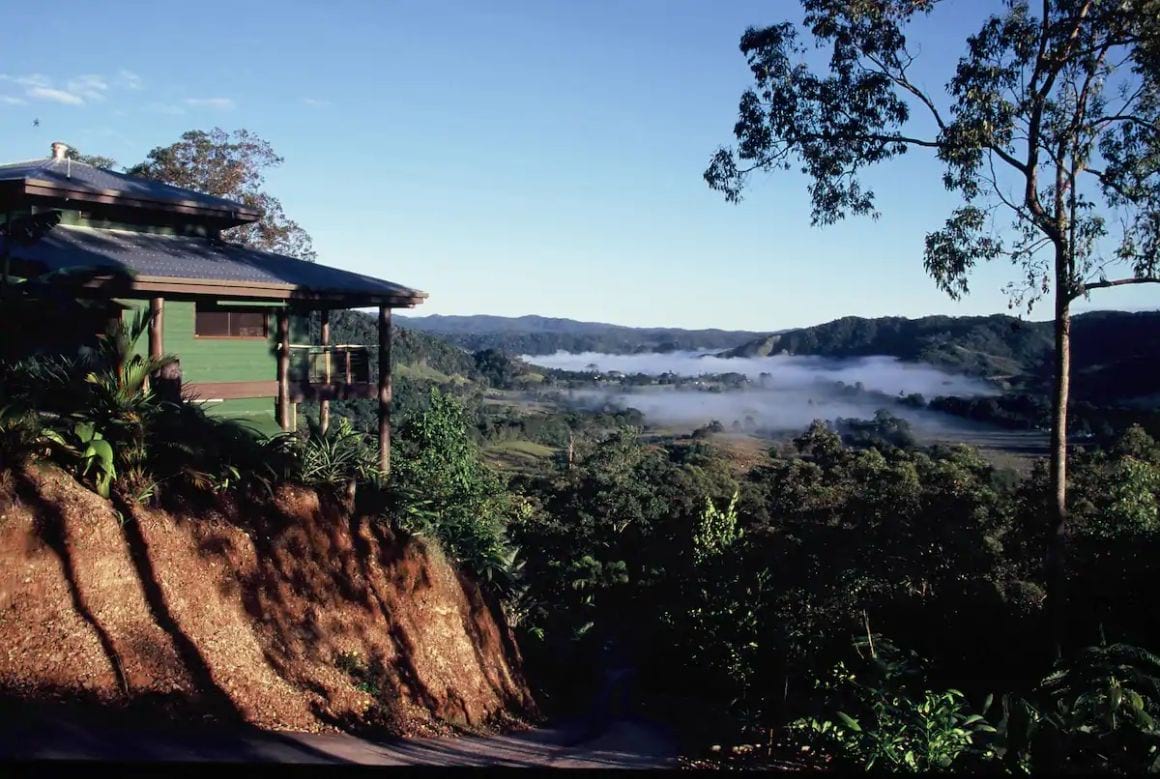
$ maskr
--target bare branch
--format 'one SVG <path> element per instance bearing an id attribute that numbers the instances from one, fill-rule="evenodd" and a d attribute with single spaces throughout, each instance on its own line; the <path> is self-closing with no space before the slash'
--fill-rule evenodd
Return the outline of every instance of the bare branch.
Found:
<path id="1" fill-rule="evenodd" d="M 944 120 L 930 97 L 905 77 L 905 68 L 897 75 L 893 73 L 877 58 L 867 53 L 866 58 L 872 62 L 879 68 L 880 72 L 901 88 L 912 94 L 928 108 L 940 130 L 945 130 L 946 126 Z"/>
<path id="2" fill-rule="evenodd" d="M 1122 122 L 1137 125 L 1149 130 L 1160 133 L 1160 124 L 1147 121 L 1137 115 L 1120 114 L 1103 116 L 1093 121 L 1093 126 L 1100 127 L 1116 122 Z"/>
<path id="3" fill-rule="evenodd" d="M 1080 288 L 1079 295 L 1094 289 L 1107 288 L 1128 285 L 1155 283 L 1160 284 L 1160 277 L 1148 276 L 1131 277 L 1113 280 L 1105 280 L 1093 282 L 1083 283 Z"/>

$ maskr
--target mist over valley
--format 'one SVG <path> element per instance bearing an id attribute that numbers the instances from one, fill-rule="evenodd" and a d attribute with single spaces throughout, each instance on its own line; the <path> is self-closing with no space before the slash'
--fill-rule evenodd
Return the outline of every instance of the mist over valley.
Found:
<path id="1" fill-rule="evenodd" d="M 551 355 L 523 355 L 522 360 L 538 367 L 590 375 L 592 382 L 555 391 L 561 401 L 586 409 L 614 408 L 639 410 L 649 425 L 688 429 L 719 422 L 725 432 L 770 436 L 800 432 L 815 420 L 872 419 L 881 408 L 906 421 L 922 441 L 978 439 L 982 436 L 999 436 L 991 443 L 1007 448 L 1025 449 L 1035 434 L 1006 432 L 956 416 L 924 408 L 920 400 L 938 396 L 979 397 L 998 395 L 995 385 L 975 377 L 953 374 L 926 364 L 905 362 L 895 357 L 882 355 L 847 358 L 784 355 L 724 358 L 711 353 L 690 351 L 640 354 L 572 353 L 561 351 Z M 639 377 L 652 377 L 654 381 L 642 382 Z"/>

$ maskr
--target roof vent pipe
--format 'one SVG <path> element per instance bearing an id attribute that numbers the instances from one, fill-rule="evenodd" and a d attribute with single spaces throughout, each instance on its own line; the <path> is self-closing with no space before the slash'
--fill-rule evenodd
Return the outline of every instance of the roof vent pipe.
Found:
<path id="1" fill-rule="evenodd" d="M 62 142 L 54 142 L 51 146 L 51 158 L 54 160 L 65 160 L 70 147 L 66 144 Z"/>

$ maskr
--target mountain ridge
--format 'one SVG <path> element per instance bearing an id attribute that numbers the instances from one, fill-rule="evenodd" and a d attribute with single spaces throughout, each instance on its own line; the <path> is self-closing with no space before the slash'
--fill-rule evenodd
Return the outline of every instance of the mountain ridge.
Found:
<path id="1" fill-rule="evenodd" d="M 728 330 L 716 328 L 694 329 L 671 327 L 635 327 L 536 315 L 509 317 L 490 315 L 436 315 L 419 317 L 395 316 L 401 327 L 438 336 L 469 350 L 497 349 L 513 354 L 550 354 L 560 350 L 573 352 L 598 351 L 617 353 L 631 353 L 693 349 L 725 349 L 735 347 L 761 335 L 760 331 Z"/>
<path id="2" fill-rule="evenodd" d="M 808 327 L 766 332 L 654 327 L 640 328 L 534 315 L 503 317 L 491 315 L 460 316 L 398 317 L 400 327 L 472 352 L 493 349 L 513 355 L 592 352 L 627 354 L 684 350 L 712 351 L 721 357 L 763 357 L 776 354 L 807 355 L 836 358 L 886 354 L 907 362 L 926 363 L 947 371 L 981 377 L 1041 391 L 1048 381 L 1054 340 L 1051 321 L 1031 321 L 1000 313 L 987 316 L 865 317 L 848 316 Z M 1160 391 L 1160 311 L 1129 311 L 1099 310 L 1073 316 L 1073 382 L 1080 396 L 1146 396 Z M 470 360 L 470 356 L 446 353 L 437 362 L 448 365 Z M 416 342 L 419 352 L 428 350 Z"/>
<path id="3" fill-rule="evenodd" d="M 886 355 L 910 362 L 921 362 L 952 372 L 998 379 L 1020 378 L 1032 384 L 1041 384 L 1050 376 L 1054 337 L 1052 321 L 1029 321 L 1002 314 L 969 317 L 931 316 L 911 319 L 903 317 L 844 317 L 818 325 L 768 334 L 717 354 L 722 358 L 763 357 L 774 355 L 813 355 L 833 358 Z M 1160 366 L 1160 311 L 1106 311 L 1085 312 L 1072 317 L 1073 380 L 1080 395 L 1110 393 L 1150 394 L 1160 388 L 1160 369 L 1151 366 Z"/>

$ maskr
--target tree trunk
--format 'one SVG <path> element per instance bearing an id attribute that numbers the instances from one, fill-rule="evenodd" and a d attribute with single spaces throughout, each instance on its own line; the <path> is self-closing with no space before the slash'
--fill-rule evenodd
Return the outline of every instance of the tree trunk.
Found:
<path id="1" fill-rule="evenodd" d="M 1070 359 L 1070 289 L 1057 277 L 1054 329 L 1055 340 L 1053 413 L 1051 436 L 1050 481 L 1051 488 L 1050 523 L 1046 559 L 1047 611 L 1052 649 L 1056 659 L 1062 655 L 1066 638 L 1067 594 L 1066 548 L 1067 544 L 1067 418 L 1069 391 Z"/>
<path id="2" fill-rule="evenodd" d="M 379 342 L 378 367 L 379 470 L 385 476 L 390 474 L 390 435 L 391 431 L 390 414 L 390 406 L 392 399 L 391 366 L 391 348 L 392 344 L 391 309 L 385 305 L 380 305 L 378 319 L 378 338 Z"/>

